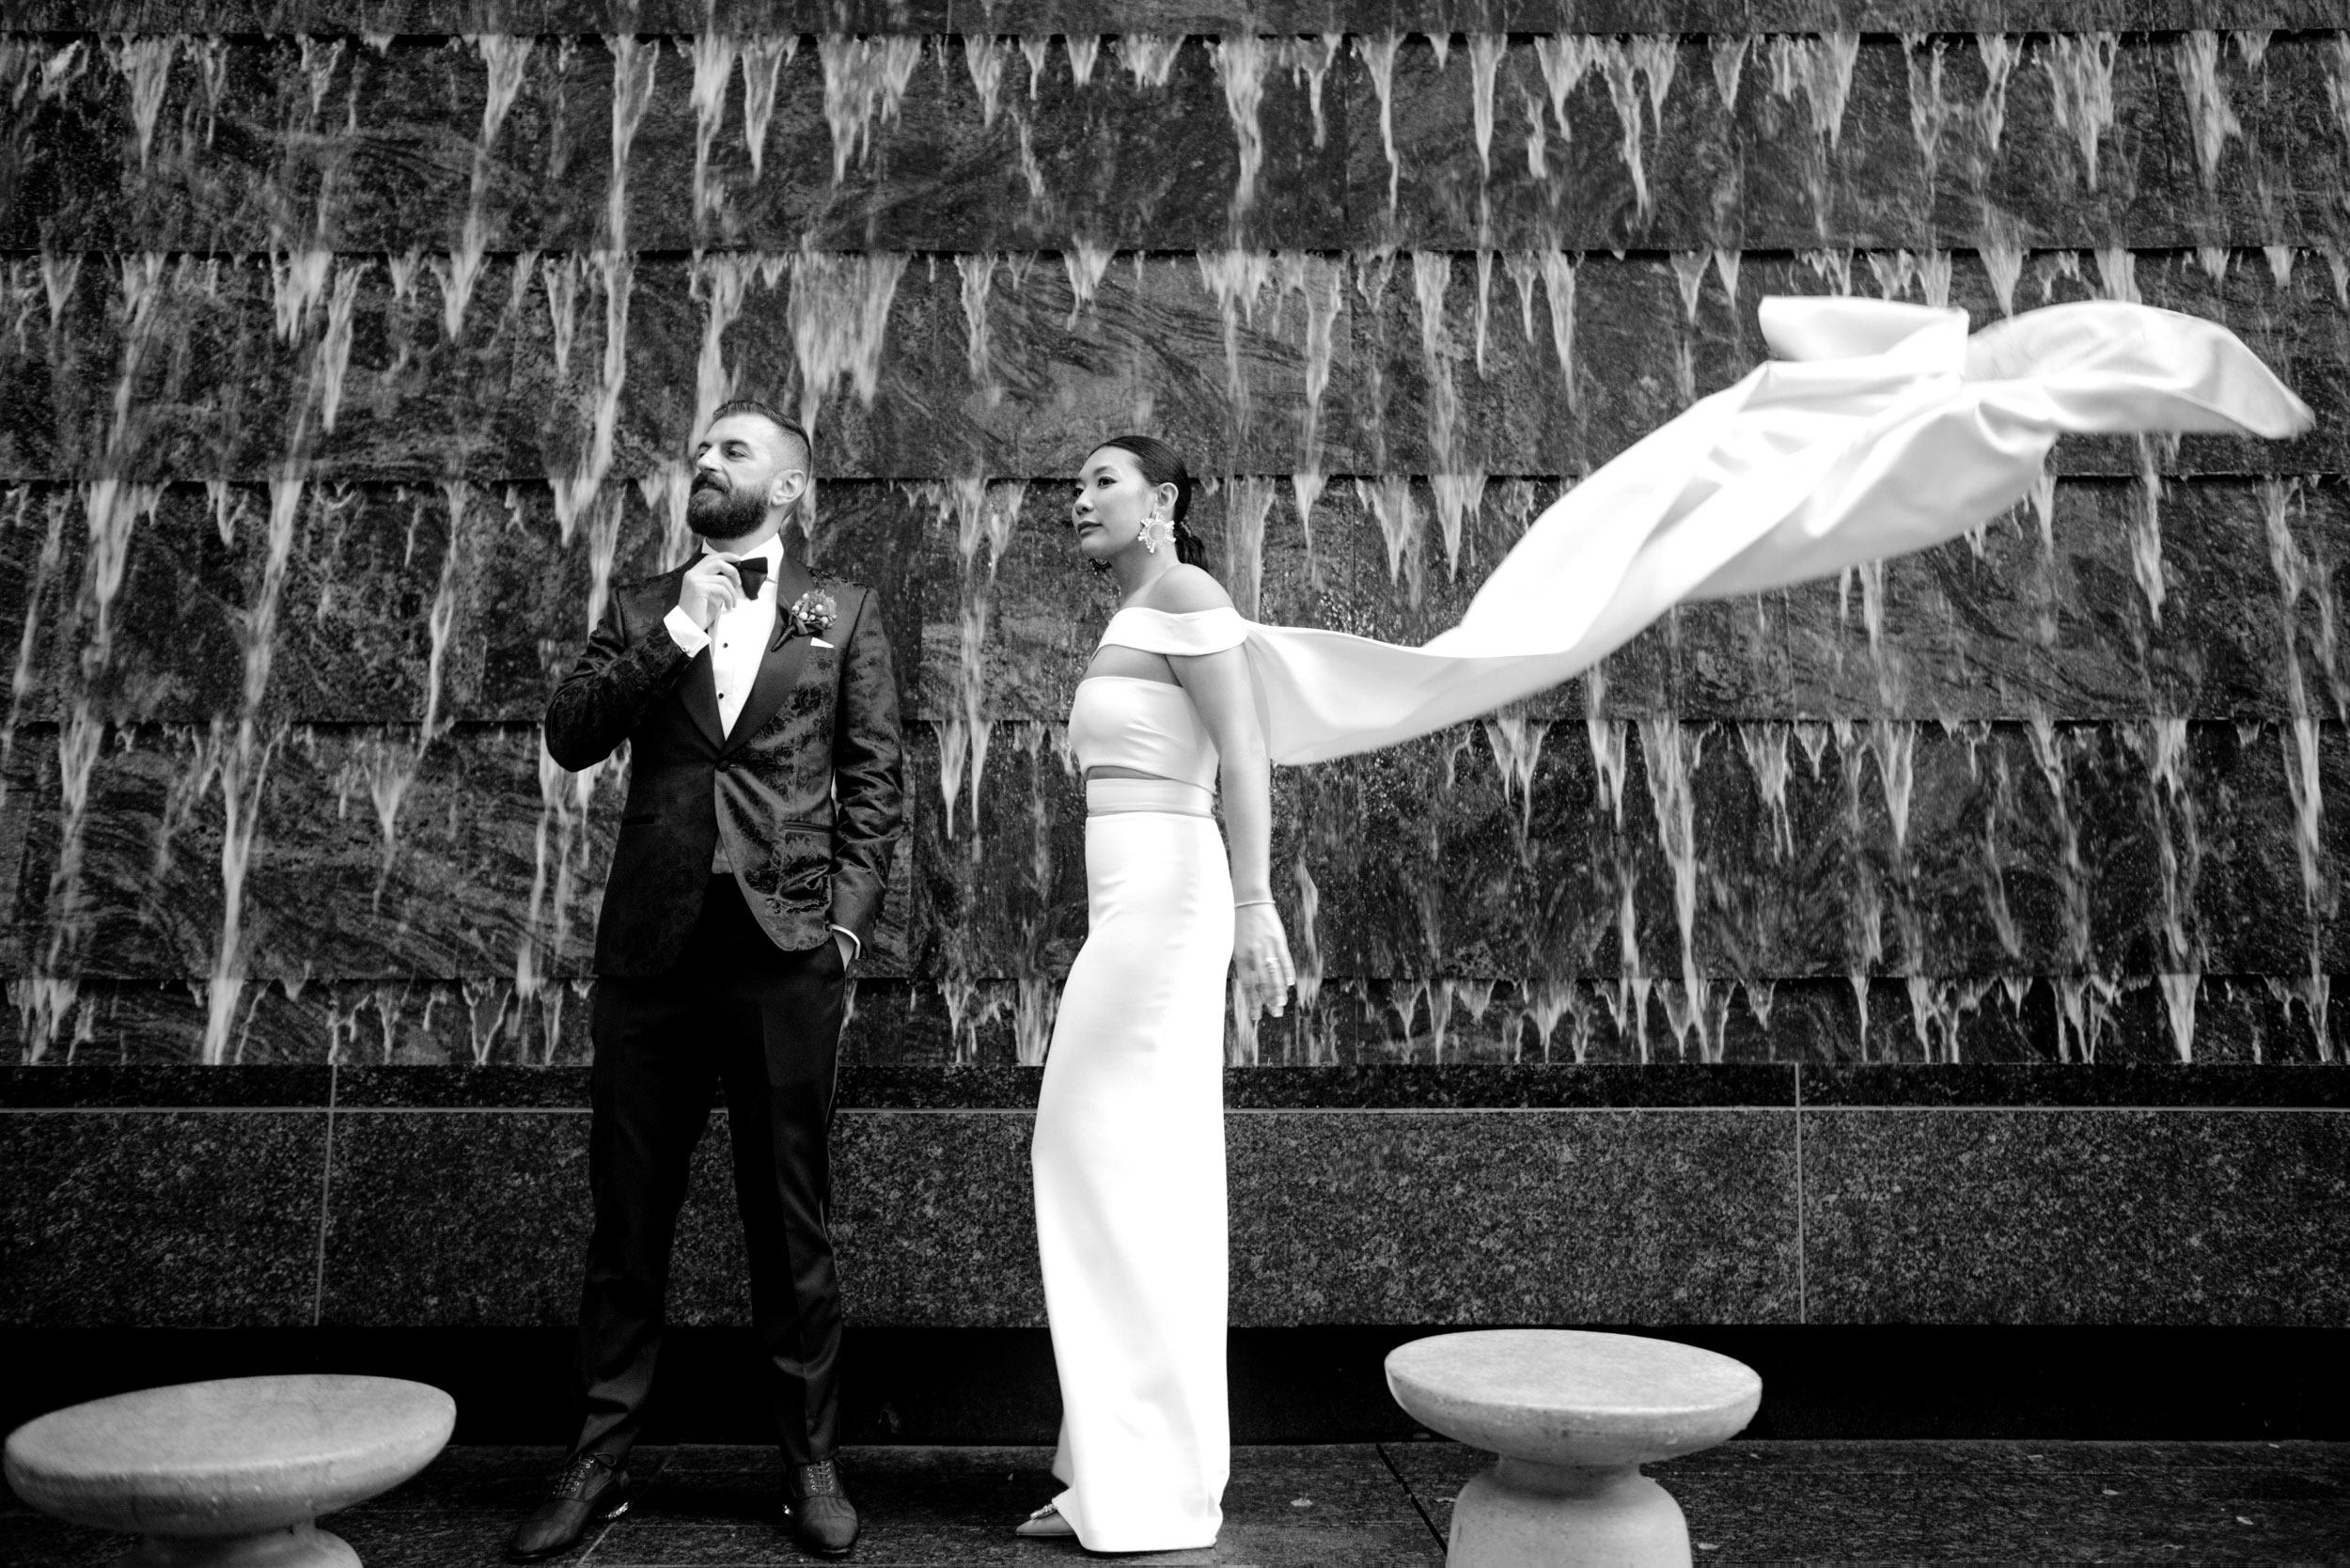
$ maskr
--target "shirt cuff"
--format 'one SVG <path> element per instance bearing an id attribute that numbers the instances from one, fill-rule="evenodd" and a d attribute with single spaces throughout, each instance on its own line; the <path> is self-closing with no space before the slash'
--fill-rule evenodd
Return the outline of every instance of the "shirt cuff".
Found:
<path id="1" fill-rule="evenodd" d="M 827 930 L 847 936 L 852 944 L 852 961 L 861 957 L 861 941 L 854 933 L 843 925 L 828 923 Z"/>
<path id="2" fill-rule="evenodd" d="M 689 656 L 697 656 L 711 642 L 710 635 L 703 629 L 696 625 L 680 605 L 671 607 L 662 623 L 677 646 Z"/>

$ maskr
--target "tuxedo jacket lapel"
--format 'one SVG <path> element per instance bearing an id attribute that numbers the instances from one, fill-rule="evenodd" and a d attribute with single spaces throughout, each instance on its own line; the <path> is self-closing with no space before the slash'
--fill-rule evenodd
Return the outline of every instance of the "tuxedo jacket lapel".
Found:
<path id="1" fill-rule="evenodd" d="M 680 696 L 693 721 L 713 748 L 723 748 L 727 738 L 717 703 L 715 688 L 714 661 L 707 646 L 688 665 L 680 683 Z M 680 600 L 685 569 L 679 568 L 668 590 L 668 607 L 674 608 Z M 668 633 L 657 624 L 652 635 L 667 639 Z"/>
<path id="2" fill-rule="evenodd" d="M 776 715 L 796 686 L 807 656 L 807 639 L 791 628 L 790 606 L 813 586 L 807 569 L 787 554 L 775 575 L 776 597 L 776 627 L 749 696 L 722 748 L 729 752 L 740 749 Z"/>
<path id="3" fill-rule="evenodd" d="M 722 749 L 728 752 L 738 751 L 779 713 L 797 684 L 808 651 L 806 637 L 790 635 L 780 647 L 772 647 L 764 656 L 751 693 Z"/>
<path id="4" fill-rule="evenodd" d="M 681 683 L 681 693 L 685 706 L 696 725 L 714 748 L 723 749 L 728 739 L 716 698 L 713 657 L 706 648 L 689 663 Z"/>

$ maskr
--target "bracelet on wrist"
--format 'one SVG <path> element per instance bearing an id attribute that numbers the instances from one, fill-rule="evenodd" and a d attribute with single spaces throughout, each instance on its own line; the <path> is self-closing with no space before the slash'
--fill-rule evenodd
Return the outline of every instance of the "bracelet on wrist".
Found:
<path id="1" fill-rule="evenodd" d="M 1254 906 L 1273 906 L 1275 902 L 1271 898 L 1242 901 L 1237 901 L 1234 905 L 1235 910 Z"/>

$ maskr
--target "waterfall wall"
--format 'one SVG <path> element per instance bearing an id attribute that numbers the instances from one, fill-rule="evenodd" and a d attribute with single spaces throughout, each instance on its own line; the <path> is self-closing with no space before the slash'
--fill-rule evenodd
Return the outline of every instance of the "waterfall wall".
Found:
<path id="1" fill-rule="evenodd" d="M 1082 805 L 1061 719 L 1110 601 L 1069 544 L 1065 485 L 1093 439 L 1127 427 L 1165 433 L 1209 482 L 1196 516 L 1244 613 L 1413 642 L 1442 629 L 1550 497 L 1762 354 L 1753 308 L 1769 292 L 1871 294 L 1999 315 L 2072 298 L 2128 298 L 2225 321 L 2320 411 L 2295 443 L 2068 441 L 2032 501 L 1966 541 L 1800 589 L 1681 610 L 1574 685 L 1409 747 L 1278 776 L 1275 862 L 1304 982 L 1290 1017 L 1231 1036 L 1240 1321 L 2331 1321 L 2343 1300 L 2326 1199 L 2271 1212 L 2277 1183 L 2341 1186 L 2344 812 L 2350 806 L 2350 35 L 2324 7 L 2159 5 L 1568 6 L 921 7 L 18 0 L 0 37 L 0 590 L 17 651 L 0 743 L 0 942 L 15 1060 L 4 1094 L 40 1183 L 8 1202 L 20 1238 L 71 1210 L 221 1279 L 116 1288 L 56 1235 L 28 1255 L 15 1322 L 556 1322 L 570 1309 L 589 940 L 626 761 L 571 776 L 543 756 L 537 715 L 615 584 L 682 559 L 688 442 L 716 402 L 747 392 L 796 408 L 817 438 L 811 557 L 883 591 L 909 727 L 912 826 L 849 1027 L 843 1241 L 879 1322 L 1031 1321 L 1036 1290 L 991 1244 L 965 1259 L 983 1289 L 923 1262 L 1025 1233 L 1021 1118 L 1083 917 Z M 2102 1165 L 2134 1185 L 2147 1236 L 2208 1223 L 2201 1306 L 2144 1294 L 2170 1264 L 2046 1226 Z M 1483 1281 L 1429 1202 L 1465 1183 L 1479 1223 L 1552 1261 Z M 498 1196 L 503 1240 L 432 1284 L 443 1220 Z M 1426 1270 L 1366 1277 L 1332 1234 L 1429 1234 Z M 1987 1228 L 1929 1269 L 1898 1243 L 1942 1202 Z M 724 1241 L 695 1231 L 713 1294 L 683 1316 L 736 1314 Z M 1669 1246 L 1622 1228 L 1665 1202 Z"/>

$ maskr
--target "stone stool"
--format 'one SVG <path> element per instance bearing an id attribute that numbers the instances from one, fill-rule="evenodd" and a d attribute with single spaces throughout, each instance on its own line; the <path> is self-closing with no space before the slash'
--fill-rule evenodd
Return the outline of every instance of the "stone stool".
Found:
<path id="1" fill-rule="evenodd" d="M 1443 1335 L 1401 1345 L 1385 1362 L 1390 1392 L 1405 1411 L 1434 1431 L 1501 1456 L 1496 1467 L 1472 1479 L 1455 1500 L 1448 1556 L 1449 1568 L 1547 1568 L 1564 1564 L 1687 1565 L 1693 1560 L 1686 1526 L 1677 1503 L 1638 1466 L 1719 1445 L 1744 1428 L 1760 1405 L 1761 1379 L 1751 1369 L 1725 1356 L 1671 1341 L 1618 1334 L 1563 1330 L 1495 1330 Z"/>
<path id="2" fill-rule="evenodd" d="M 25 1503 L 73 1523 L 143 1537 L 116 1568 L 359 1568 L 361 1559 L 345 1542 L 314 1525 L 316 1516 L 352 1506 L 410 1480 L 440 1452 L 454 1427 L 455 1403 L 443 1391 L 415 1382 L 364 1376 L 325 1374 L 260 1376 L 160 1388 L 90 1402 L 39 1418 L 9 1435 L 5 1449 L 6 1479 Z"/>

